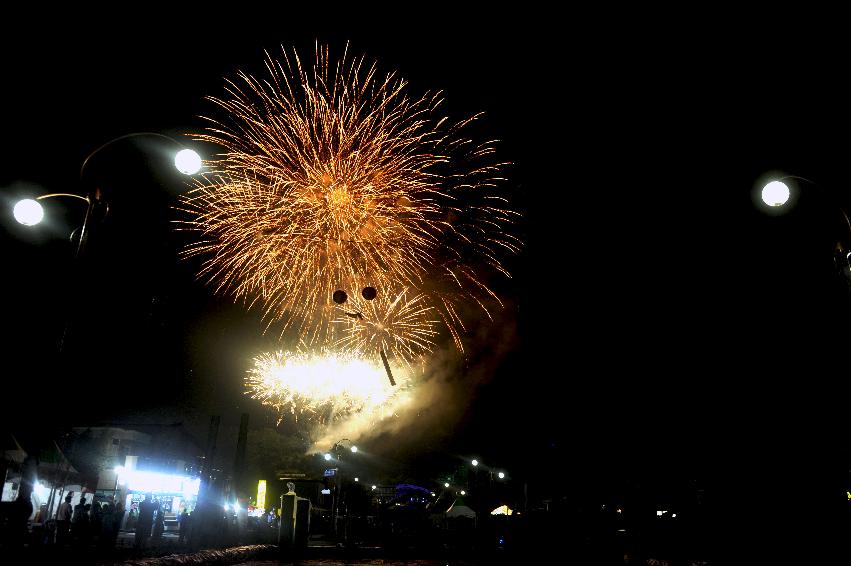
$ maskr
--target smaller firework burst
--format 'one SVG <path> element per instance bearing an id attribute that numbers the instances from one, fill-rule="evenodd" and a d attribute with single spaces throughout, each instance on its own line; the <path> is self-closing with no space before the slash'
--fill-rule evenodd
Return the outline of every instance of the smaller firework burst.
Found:
<path id="1" fill-rule="evenodd" d="M 372 300 L 361 300 L 355 297 L 345 307 L 355 312 L 349 312 L 346 308 L 340 309 L 347 316 L 334 321 L 345 326 L 345 334 L 334 346 L 355 355 L 370 359 L 378 359 L 379 353 L 383 352 L 401 362 L 410 369 L 412 360 L 429 353 L 435 348 L 434 340 L 438 333 L 436 327 L 439 323 L 436 309 L 427 303 L 424 295 L 419 294 L 409 297 L 408 290 L 404 289 L 394 295 L 388 296 L 380 296 Z"/>
<path id="2" fill-rule="evenodd" d="M 376 421 L 393 415 L 399 400 L 411 386 L 409 377 L 402 375 L 398 387 L 391 387 L 378 361 L 365 361 L 354 356 L 339 354 L 309 354 L 278 351 L 256 357 L 246 379 L 246 394 L 277 410 L 279 424 L 289 413 L 296 422 L 300 418 L 322 423 L 355 415 L 366 415 Z"/>

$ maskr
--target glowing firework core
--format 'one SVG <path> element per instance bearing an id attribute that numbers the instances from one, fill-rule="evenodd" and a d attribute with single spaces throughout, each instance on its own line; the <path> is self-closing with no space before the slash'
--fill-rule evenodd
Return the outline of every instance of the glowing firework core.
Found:
<path id="1" fill-rule="evenodd" d="M 346 416 L 355 413 L 368 413 L 380 419 L 392 413 L 394 402 L 404 399 L 400 394 L 400 387 L 393 388 L 389 385 L 383 369 L 376 364 L 344 356 L 333 355 L 312 357 L 304 355 L 293 355 L 286 352 L 277 352 L 258 357 L 246 380 L 249 395 L 267 405 L 274 406 L 281 414 L 287 409 L 296 419 L 301 416 L 320 421 Z"/>

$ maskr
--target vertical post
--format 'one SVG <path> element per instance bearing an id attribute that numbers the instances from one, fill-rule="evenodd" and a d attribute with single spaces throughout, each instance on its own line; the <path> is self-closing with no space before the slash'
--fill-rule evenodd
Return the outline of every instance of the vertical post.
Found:
<path id="1" fill-rule="evenodd" d="M 210 483 L 207 478 L 211 475 L 213 462 L 215 456 L 217 436 L 221 418 L 220 416 L 214 415 L 211 418 L 208 434 L 204 463 L 202 467 L 202 483 L 206 484 Z"/>
<path id="2" fill-rule="evenodd" d="M 244 474 L 245 459 L 247 440 L 249 417 L 249 413 L 243 413 L 241 416 L 239 432 L 233 471 L 234 484 L 235 488 L 234 490 L 237 500 L 239 495 L 243 493 L 242 486 L 242 482 Z"/>

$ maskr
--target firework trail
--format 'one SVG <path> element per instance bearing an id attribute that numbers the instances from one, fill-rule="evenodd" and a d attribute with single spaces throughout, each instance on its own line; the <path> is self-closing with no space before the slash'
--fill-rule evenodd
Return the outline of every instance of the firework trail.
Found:
<path id="1" fill-rule="evenodd" d="M 268 327 L 279 322 L 282 335 L 293 330 L 300 349 L 335 348 L 371 358 L 380 351 L 408 365 L 434 349 L 440 330 L 447 330 L 461 350 L 466 304 L 481 307 L 485 313 L 499 300 L 485 282 L 483 270 L 508 274 L 497 258 L 518 250 L 520 242 L 508 232 L 514 215 L 496 193 L 505 164 L 494 162 L 492 143 L 475 145 L 461 134 L 476 117 L 453 123 L 438 113 L 442 95 L 434 92 L 415 99 L 406 93 L 406 83 L 392 74 L 382 76 L 362 58 L 343 57 L 335 64 L 330 61 L 327 48 L 318 47 L 314 64 L 306 70 L 297 54 L 284 51 L 278 60 L 266 54 L 268 77 L 262 80 L 244 73 L 228 83 L 225 97 L 211 99 L 220 114 L 198 138 L 225 149 L 208 164 L 208 174 L 182 199 L 181 210 L 189 216 L 180 225 L 198 237 L 183 253 L 203 258 L 201 276 L 219 292 L 260 307 Z M 375 301 L 355 300 L 367 286 L 376 290 Z M 338 305 L 331 299 L 339 289 L 353 300 Z"/>

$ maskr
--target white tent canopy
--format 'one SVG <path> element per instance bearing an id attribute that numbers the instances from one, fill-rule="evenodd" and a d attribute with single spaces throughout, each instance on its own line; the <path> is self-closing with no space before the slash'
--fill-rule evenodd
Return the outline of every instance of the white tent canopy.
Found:
<path id="1" fill-rule="evenodd" d="M 446 517 L 451 518 L 460 517 L 475 518 L 476 514 L 474 510 L 467 506 L 461 498 L 457 498 L 446 512 Z"/>

